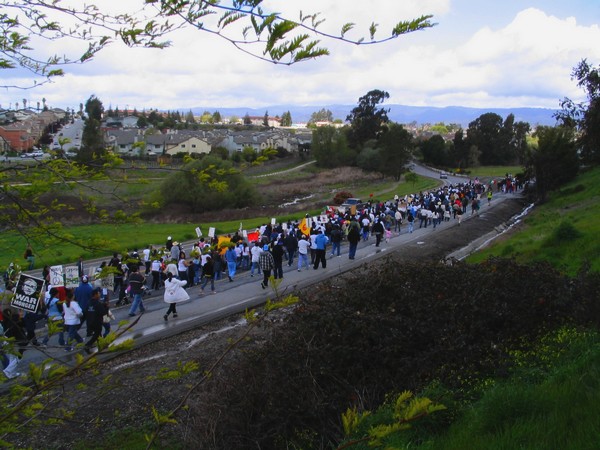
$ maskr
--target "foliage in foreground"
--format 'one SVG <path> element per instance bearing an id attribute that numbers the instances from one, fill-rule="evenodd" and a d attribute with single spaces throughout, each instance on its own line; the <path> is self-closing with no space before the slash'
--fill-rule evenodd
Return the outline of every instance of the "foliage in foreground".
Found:
<path id="1" fill-rule="evenodd" d="M 467 393 L 474 401 L 461 401 L 465 394 L 465 389 L 449 390 L 434 381 L 422 394 L 442 398 L 449 407 L 445 418 L 433 417 L 413 423 L 411 428 L 388 435 L 379 448 L 414 449 L 425 450 L 479 448 L 492 449 L 525 448 L 542 450 L 550 448 L 573 449 L 591 448 L 595 436 L 600 436 L 600 426 L 595 419 L 600 411 L 600 394 L 598 373 L 600 369 L 600 334 L 596 331 L 565 327 L 549 333 L 524 350 L 509 352 L 513 366 L 507 380 L 484 379 L 477 382 Z M 350 447 L 345 444 L 340 447 L 356 450 L 374 448 L 358 438 L 367 434 L 369 427 L 388 422 L 393 414 L 393 402 L 387 402 L 367 417 L 352 435 L 347 444 L 355 443 Z"/>

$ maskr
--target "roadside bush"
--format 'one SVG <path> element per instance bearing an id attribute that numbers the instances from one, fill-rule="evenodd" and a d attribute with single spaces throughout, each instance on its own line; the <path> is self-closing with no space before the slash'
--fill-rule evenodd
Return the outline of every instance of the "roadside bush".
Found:
<path id="1" fill-rule="evenodd" d="M 258 194 L 254 188 L 239 171 L 233 169 L 231 162 L 209 155 L 197 161 L 193 161 L 185 165 L 182 170 L 172 174 L 162 183 L 160 190 L 162 205 L 169 204 L 185 205 L 192 212 L 199 213 L 227 208 L 241 208 L 258 204 Z"/>
<path id="2" fill-rule="evenodd" d="M 347 198 L 352 198 L 353 194 L 347 191 L 340 191 L 335 194 L 335 195 L 333 199 L 333 203 L 336 205 L 340 205 L 344 203 L 345 202 Z"/>
<path id="3" fill-rule="evenodd" d="M 549 237 L 546 241 L 545 245 L 552 245 L 565 242 L 571 242 L 583 236 L 583 234 L 570 222 L 566 221 L 562 221 Z"/>

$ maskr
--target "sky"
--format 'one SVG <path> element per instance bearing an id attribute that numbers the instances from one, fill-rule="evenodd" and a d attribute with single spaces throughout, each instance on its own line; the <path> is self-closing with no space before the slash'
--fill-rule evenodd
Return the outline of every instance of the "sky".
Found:
<path id="1" fill-rule="evenodd" d="M 596 68 L 600 65 L 600 0 L 346 0 L 265 0 L 262 7 L 296 20 L 300 10 L 305 14 L 319 12 L 325 20 L 319 30 L 336 34 L 347 21 L 357 24 L 349 37 L 368 37 L 368 27 L 373 21 L 379 25 L 378 36 L 382 37 L 398 22 L 431 13 L 435 27 L 409 34 L 383 44 L 358 46 L 322 38 L 320 45 L 329 48 L 331 55 L 288 66 L 274 65 L 243 53 L 213 34 L 191 29 L 180 30 L 169 36 L 173 46 L 167 49 L 133 49 L 116 42 L 84 65 L 68 67 L 66 75 L 49 84 L 30 89 L 0 89 L 0 108 L 12 108 L 26 98 L 30 107 L 45 98 L 48 106 L 77 108 L 94 94 L 106 107 L 187 111 L 198 106 L 211 111 L 227 107 L 261 108 L 272 105 L 322 106 L 327 105 L 355 105 L 360 97 L 375 88 L 391 94 L 386 103 L 416 106 L 461 106 L 483 108 L 539 107 L 558 108 L 561 98 L 584 99 L 584 93 L 571 78 L 573 67 L 584 58 Z M 77 44 L 69 42 L 39 44 L 39 51 L 69 53 Z M 1 70 L 0 86 L 24 82 L 20 70 Z M 112 0 L 102 0 L 105 8 L 123 3 Z M 128 0 L 127 5 L 143 2 Z"/>

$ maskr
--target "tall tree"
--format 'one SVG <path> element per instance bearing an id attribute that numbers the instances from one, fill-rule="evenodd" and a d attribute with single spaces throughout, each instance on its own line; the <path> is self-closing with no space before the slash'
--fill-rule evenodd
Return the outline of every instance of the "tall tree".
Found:
<path id="1" fill-rule="evenodd" d="M 290 111 L 289 111 L 282 113 L 281 122 L 281 126 L 288 127 L 290 127 L 292 124 L 292 117 Z"/>
<path id="2" fill-rule="evenodd" d="M 389 98 L 389 93 L 379 90 L 372 90 L 365 95 L 359 98 L 357 107 L 353 108 L 351 112 L 346 119 L 350 124 L 348 139 L 350 146 L 354 148 L 359 148 L 369 140 L 373 139 L 377 139 L 389 121 L 387 114 L 389 109 L 380 108 L 376 106 Z"/>
<path id="3" fill-rule="evenodd" d="M 268 111 L 266 111 L 263 118 L 263 126 L 268 127 L 269 125 L 269 118 Z"/>
<path id="4" fill-rule="evenodd" d="M 501 164 L 497 154 L 497 150 L 499 146 L 500 138 L 500 134 L 503 123 L 502 117 L 495 113 L 485 113 L 470 123 L 467 132 L 467 141 L 470 146 L 476 146 L 480 153 L 480 163 L 483 165 L 488 165 Z"/>
<path id="5" fill-rule="evenodd" d="M 561 103 L 562 110 L 557 113 L 556 117 L 563 125 L 570 126 L 579 131 L 580 135 L 578 142 L 581 148 L 581 153 L 582 159 L 586 164 L 595 165 L 600 164 L 600 67 L 594 67 L 588 63 L 585 58 L 572 70 L 571 78 L 577 80 L 577 85 L 585 91 L 587 100 L 577 103 L 568 98 L 563 99 Z"/>
<path id="6" fill-rule="evenodd" d="M 346 137 L 344 132 L 338 128 L 327 126 L 315 128 L 312 135 L 311 154 L 315 159 L 318 166 L 322 167 L 331 168 L 346 165 L 354 165 L 356 154 L 348 147 Z"/>
<path id="7" fill-rule="evenodd" d="M 394 123 L 390 123 L 387 131 L 380 136 L 378 143 L 380 162 L 380 172 L 384 175 L 391 176 L 398 182 L 401 176 L 405 171 L 406 166 L 412 157 L 413 148 L 414 148 L 412 136 L 402 125 Z"/>
<path id="8" fill-rule="evenodd" d="M 95 160 L 104 156 L 105 152 L 104 139 L 101 127 L 101 122 L 104 110 L 102 103 L 98 98 L 93 95 L 87 101 L 85 107 L 86 117 L 81 140 L 82 146 L 77 156 L 78 161 L 88 164 Z"/>
<path id="9" fill-rule="evenodd" d="M 539 126 L 533 136 L 538 138 L 537 148 L 532 148 L 526 170 L 528 175 L 536 180 L 535 186 L 537 194 L 541 202 L 546 199 L 547 193 L 568 182 L 575 178 L 579 170 L 580 164 L 573 127 L 561 126 L 555 127 Z"/>
<path id="10" fill-rule="evenodd" d="M 190 110 L 186 113 L 185 118 L 185 122 L 189 124 L 193 124 L 197 122 L 196 121 L 193 112 Z"/>
<path id="11" fill-rule="evenodd" d="M 212 119 L 213 123 L 221 123 L 222 121 L 222 117 L 219 111 L 215 111 L 212 116 Z"/>
<path id="12" fill-rule="evenodd" d="M 314 124 L 318 122 L 327 122 L 332 123 L 334 119 L 333 116 L 333 112 L 328 109 L 323 108 L 320 110 L 312 113 L 308 122 L 310 124 Z"/>
<path id="13" fill-rule="evenodd" d="M 442 167 L 450 165 L 449 161 L 450 159 L 447 147 L 443 137 L 439 135 L 435 135 L 422 141 L 419 145 L 423 158 L 423 161 L 434 166 Z"/>

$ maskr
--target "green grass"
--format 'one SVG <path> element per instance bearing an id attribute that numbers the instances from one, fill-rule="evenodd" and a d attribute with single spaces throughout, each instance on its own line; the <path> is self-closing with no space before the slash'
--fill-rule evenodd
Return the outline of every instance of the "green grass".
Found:
<path id="1" fill-rule="evenodd" d="M 77 246 L 64 243 L 50 243 L 45 239 L 31 243 L 36 255 L 36 268 L 47 264 L 52 265 L 74 263 L 81 256 L 85 259 L 111 256 L 114 251 L 120 252 L 130 249 L 143 249 L 147 245 L 154 245 L 163 246 L 168 235 L 172 236 L 174 240 L 183 241 L 196 239 L 195 228 L 200 226 L 204 237 L 208 235 L 209 227 L 215 227 L 217 234 L 234 233 L 240 227 L 240 220 L 206 223 L 177 223 L 153 224 L 145 223 L 137 224 L 131 223 L 117 224 L 96 224 L 92 225 L 68 227 L 67 231 L 76 239 L 85 241 L 88 237 L 93 236 L 104 240 L 105 244 L 102 248 L 95 250 L 85 250 Z M 0 267 L 5 268 L 11 261 L 24 266 L 25 262 L 21 257 L 25 248 L 25 240 L 14 233 L 3 233 L 0 237 L 0 247 L 6 250 L 0 255 Z M 271 217 L 264 216 L 241 221 L 244 229 L 251 231 L 263 224 L 271 222 Z M 275 216 L 279 222 L 302 217 L 303 214 Z M 319 214 L 321 210 L 305 211 L 311 215 Z"/>
<path id="2" fill-rule="evenodd" d="M 533 384 L 517 374 L 509 381 L 500 383 L 485 393 L 481 400 L 477 402 L 442 436 L 418 448 L 430 450 L 442 449 L 446 450 L 471 448 L 476 449 L 520 449 L 543 450 L 548 449 L 579 450 L 600 448 L 600 423 L 598 419 L 600 412 L 600 343 L 596 333 L 593 340 L 585 339 L 573 344 L 567 353 L 566 361 L 559 361 L 543 381 Z"/>
<path id="3" fill-rule="evenodd" d="M 468 262 L 480 262 L 491 256 L 513 257 L 522 263 L 546 261 L 565 273 L 573 275 L 585 265 L 589 264 L 590 270 L 600 273 L 600 238 L 600 221 L 598 217 L 600 213 L 600 169 L 594 169 L 583 174 L 557 192 L 552 193 L 546 203 L 535 207 L 531 214 L 525 219 L 523 229 L 518 233 L 511 235 L 510 239 L 495 243 L 490 247 L 469 257 Z M 564 233 L 567 228 L 571 229 L 572 233 Z"/>
<path id="4" fill-rule="evenodd" d="M 532 346 L 530 351 L 511 352 L 516 367 L 508 380 L 485 381 L 488 387 L 472 402 L 459 401 L 459 397 L 464 398 L 465 391 L 453 392 L 434 385 L 421 394 L 445 405 L 448 409 L 414 422 L 409 430 L 400 431 L 390 436 L 381 448 L 408 448 L 422 450 L 458 450 L 471 449 L 504 450 L 520 449 L 541 450 L 552 449 L 579 450 L 600 448 L 600 360 L 600 336 L 597 331 L 590 331 L 564 328 L 544 337 Z M 365 435 L 369 427 L 391 422 L 391 407 L 388 403 L 373 413 L 361 427 L 360 436 Z M 357 450 L 371 448 L 366 443 L 350 447 Z"/>
<path id="5" fill-rule="evenodd" d="M 513 175 L 523 172 L 523 166 L 481 166 L 469 169 L 471 177 L 485 177 L 483 178 L 492 177 L 504 177 L 508 173 Z"/>

